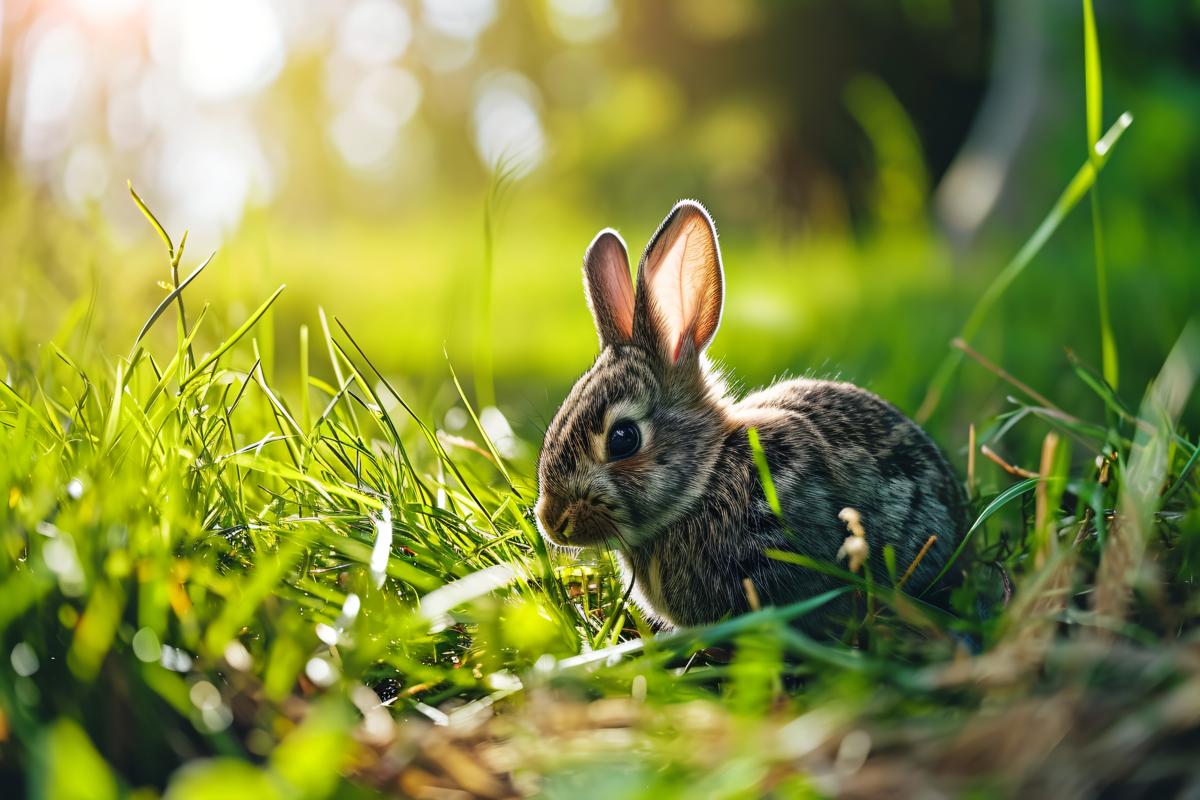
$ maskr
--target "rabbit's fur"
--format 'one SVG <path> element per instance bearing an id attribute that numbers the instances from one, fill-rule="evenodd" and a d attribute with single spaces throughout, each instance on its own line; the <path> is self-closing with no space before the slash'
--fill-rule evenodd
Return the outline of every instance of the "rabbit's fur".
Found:
<path id="1" fill-rule="evenodd" d="M 539 462 L 538 524 L 544 536 L 557 546 L 615 546 L 639 606 L 662 625 L 686 626 L 709 623 L 750 609 L 745 581 L 748 577 L 762 603 L 780 605 L 810 597 L 842 583 L 837 578 L 768 557 L 767 550 L 794 551 L 833 565 L 848 533 L 838 513 L 848 506 L 859 511 L 870 548 L 870 565 L 877 580 L 887 580 L 882 548 L 893 545 L 899 572 L 909 567 L 931 534 L 938 537 L 905 585 L 908 591 L 924 590 L 952 556 L 964 526 L 965 502 L 960 484 L 943 456 L 922 429 L 876 395 L 846 383 L 804 379 L 781 382 L 736 401 L 703 354 L 719 324 L 723 301 L 723 275 L 715 228 L 701 205 L 685 200 L 673 209 L 649 244 L 639 265 L 635 295 L 624 244 L 612 230 L 599 233 L 584 260 L 584 285 L 603 348 L 594 365 L 579 379 L 548 428 Z M 782 520 L 769 507 L 748 440 L 749 427 L 756 427 L 782 511 Z M 628 457 L 610 460 L 609 431 L 619 422 L 632 420 L 640 433 L 640 448 Z M 802 625 L 815 629 L 848 606 L 828 607 Z"/>

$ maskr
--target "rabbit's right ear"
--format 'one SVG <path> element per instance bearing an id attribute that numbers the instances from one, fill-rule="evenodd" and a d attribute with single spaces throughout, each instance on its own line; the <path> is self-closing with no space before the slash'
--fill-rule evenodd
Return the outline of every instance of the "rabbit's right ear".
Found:
<path id="1" fill-rule="evenodd" d="M 634 306 L 634 294 L 626 246 L 618 234 L 613 229 L 604 229 L 594 238 L 584 257 L 584 282 L 587 301 L 593 316 L 602 347 L 629 342 L 632 337 Z"/>

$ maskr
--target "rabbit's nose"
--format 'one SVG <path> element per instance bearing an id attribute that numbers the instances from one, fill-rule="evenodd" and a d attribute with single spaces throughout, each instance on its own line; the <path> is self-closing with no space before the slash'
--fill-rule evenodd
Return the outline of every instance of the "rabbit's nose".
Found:
<path id="1" fill-rule="evenodd" d="M 543 530 L 554 535 L 561 535 L 570 523 L 570 510 L 566 502 L 544 494 L 538 498 L 535 508 L 535 513 Z"/>

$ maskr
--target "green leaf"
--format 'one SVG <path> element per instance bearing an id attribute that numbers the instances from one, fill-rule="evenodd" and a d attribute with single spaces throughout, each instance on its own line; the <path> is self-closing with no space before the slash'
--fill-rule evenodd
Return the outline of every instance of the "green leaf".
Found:
<path id="1" fill-rule="evenodd" d="M 452 365 L 449 365 L 451 376 L 460 398 L 468 412 L 487 449 L 492 456 L 496 467 L 514 495 L 520 498 L 520 493 L 516 488 L 500 454 L 491 438 L 487 433 L 479 419 L 473 406 L 468 400 L 460 381 Z"/>
<path id="2" fill-rule="evenodd" d="M 38 747 L 34 750 L 34 772 L 31 778 L 30 797 L 48 800 L 115 800 L 119 795 L 119 786 L 107 763 L 97 750 L 83 729 L 73 720 L 61 719 L 44 730 Z"/>
<path id="3" fill-rule="evenodd" d="M 21 409 L 27 412 L 33 420 L 50 434 L 57 436 L 59 434 L 46 418 L 35 409 L 4 381 L 0 381 L 0 393 L 4 394 Z"/>
<path id="4" fill-rule="evenodd" d="M 906 603 L 915 609 L 922 619 L 922 624 L 936 623 L 946 625 L 954 621 L 955 617 L 945 611 L 901 590 L 871 582 L 866 578 L 836 565 L 801 553 L 770 549 L 766 549 L 763 554 L 775 560 L 799 566 L 832 577 L 849 584 L 848 588 L 856 588 L 871 592 L 884 601 L 897 608 Z"/>
<path id="5" fill-rule="evenodd" d="M 771 606 L 712 625 L 678 629 L 647 638 L 631 640 L 599 650 L 594 650 L 560 661 L 555 671 L 568 671 L 608 662 L 612 659 L 646 650 L 676 653 L 694 651 L 698 646 L 703 647 L 726 641 L 742 633 L 769 625 L 781 625 L 811 613 L 853 590 L 852 586 L 841 586 L 785 606 Z M 814 643 L 813 651 L 821 660 L 841 667 L 860 668 L 865 662 L 857 652 Z"/>
<path id="6" fill-rule="evenodd" d="M 1118 508 L 1122 516 L 1122 535 L 1126 538 L 1127 550 L 1114 556 L 1128 564 L 1128 575 L 1132 579 L 1153 529 L 1154 514 L 1162 507 L 1163 497 L 1160 493 L 1168 477 L 1174 429 L 1200 375 L 1200 322 L 1193 321 L 1184 329 L 1142 402 L 1138 415 L 1143 424 L 1139 425 L 1122 477 Z"/>
<path id="7" fill-rule="evenodd" d="M 1104 379 L 1085 364 L 1072 352 L 1068 350 L 1068 360 L 1074 372 L 1103 402 L 1110 411 L 1119 417 L 1131 422 L 1136 421 L 1136 417 L 1129 409 L 1113 389 Z"/>
<path id="8" fill-rule="evenodd" d="M 895 547 L 891 544 L 885 544 L 883 550 L 883 556 L 886 568 L 892 585 L 894 586 L 897 581 L 897 569 Z"/>
<path id="9" fill-rule="evenodd" d="M 1099 195 L 1096 187 L 1093 187 L 1091 201 L 1099 315 L 1101 331 L 1102 367 L 1106 381 L 1114 388 L 1118 387 L 1119 377 L 1119 367 L 1116 343 L 1111 324 L 1111 313 L 1109 308 L 1106 257 L 1102 228 Z"/>
<path id="10" fill-rule="evenodd" d="M 1174 496 L 1187 482 L 1200 459 L 1200 448 L 1196 448 L 1191 454 L 1184 466 L 1180 471 L 1178 478 L 1163 495 L 1162 502 L 1164 504 Z"/>
<path id="11" fill-rule="evenodd" d="M 102 446 L 106 449 L 111 448 L 117 438 L 121 412 L 122 398 L 125 386 L 124 375 L 124 365 L 118 361 L 112 399 L 102 439 Z"/>

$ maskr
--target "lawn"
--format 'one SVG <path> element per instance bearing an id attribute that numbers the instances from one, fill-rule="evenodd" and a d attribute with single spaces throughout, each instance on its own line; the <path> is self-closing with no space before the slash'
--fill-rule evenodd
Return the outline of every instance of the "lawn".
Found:
<path id="1" fill-rule="evenodd" d="M 887 396 L 930 428 L 962 476 L 973 506 L 951 609 L 936 608 L 904 590 L 906 565 L 885 554 L 887 575 L 789 557 L 843 580 L 833 592 L 692 629 L 654 631 L 634 604 L 610 553 L 550 550 L 532 522 L 539 429 L 596 348 L 578 287 L 577 259 L 596 228 L 617 223 L 631 243 L 650 236 L 649 220 L 595 219 L 551 198 L 522 195 L 409 216 L 399 230 L 355 220 L 320 229 L 251 217 L 215 255 L 197 251 L 131 188 L 126 202 L 154 243 L 130 245 L 56 213 L 13 181 L 0 220 L 12 248 L 9 319 L 0 328 L 6 371 L 0 384 L 0 780 L 5 795 L 53 798 L 493 797 L 1156 796 L 1200 789 L 1194 753 L 1200 730 L 1200 591 L 1200 457 L 1194 384 L 1200 373 L 1200 328 L 1194 320 L 1195 271 L 1164 269 L 1150 288 L 1134 259 L 1191 252 L 1195 234 L 1177 225 L 1131 234 L 1129 219 L 1154 225 L 1154 212 L 1128 206 L 1140 175 L 1119 162 L 1140 133 L 1136 119 L 1102 105 L 1097 35 L 1084 2 L 1086 139 L 1055 176 L 1060 193 L 1028 198 L 1029 212 L 965 266 L 924 222 L 850 235 L 787 236 L 770 222 L 734 225 L 722 239 L 730 297 L 713 353 L 751 387 L 783 373 L 841 374 Z M 847 595 L 855 611 L 833 637 L 813 638 L 789 623 Z"/>

